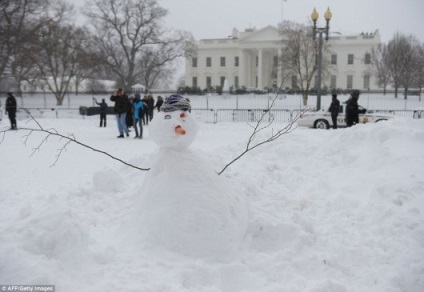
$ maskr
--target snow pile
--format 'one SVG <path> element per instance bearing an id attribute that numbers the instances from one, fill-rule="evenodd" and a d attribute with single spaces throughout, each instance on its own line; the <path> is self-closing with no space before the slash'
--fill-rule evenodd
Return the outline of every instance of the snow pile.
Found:
<path id="1" fill-rule="evenodd" d="M 276 141 L 249 153 L 218 177 L 215 173 L 244 150 L 252 128 L 243 123 L 201 124 L 197 136 L 187 150 L 158 148 L 152 140 L 154 125 L 145 126 L 144 139 L 116 139 L 116 125 L 98 129 L 98 118 L 81 120 L 39 119 L 44 128 L 54 128 L 63 133 L 73 133 L 78 140 L 140 167 L 151 167 L 149 173 L 133 169 L 103 155 L 74 144 L 67 147 L 54 167 L 50 167 L 63 141 L 52 136 L 32 158 L 28 157 L 46 136 L 35 132 L 26 140 L 24 131 L 8 132 L 0 145 L 0 284 L 55 284 L 57 292 L 90 291 L 265 292 L 424 292 L 424 120 L 397 119 L 383 123 L 360 125 L 347 129 L 322 131 L 300 128 Z M 266 136 L 268 129 L 258 133 L 257 138 Z M 143 205 L 154 207 L 139 212 Z M 8 127 L 7 121 L 2 121 L 0 127 Z"/>

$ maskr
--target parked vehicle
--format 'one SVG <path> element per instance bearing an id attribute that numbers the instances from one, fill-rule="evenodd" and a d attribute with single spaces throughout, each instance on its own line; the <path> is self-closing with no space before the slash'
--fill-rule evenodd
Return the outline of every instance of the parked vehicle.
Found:
<path id="1" fill-rule="evenodd" d="M 329 129 L 332 124 L 331 114 L 328 110 L 324 108 L 318 111 L 308 112 L 301 115 L 297 122 L 297 123 L 300 126 L 321 129 Z M 369 111 L 363 107 L 359 105 L 359 123 L 373 123 L 381 121 L 388 120 L 394 118 L 391 115 L 377 114 L 371 110 Z M 346 105 L 341 105 L 339 110 L 338 121 L 338 127 L 346 127 L 345 110 Z"/>

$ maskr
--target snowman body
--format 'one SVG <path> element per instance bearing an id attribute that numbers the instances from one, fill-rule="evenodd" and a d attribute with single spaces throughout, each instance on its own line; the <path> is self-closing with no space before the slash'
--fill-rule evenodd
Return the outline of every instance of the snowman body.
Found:
<path id="1" fill-rule="evenodd" d="M 168 112 L 158 112 L 149 127 L 149 135 L 161 148 L 152 160 L 149 171 L 145 177 L 139 198 L 139 203 L 137 208 L 138 222 L 144 240 L 158 246 L 190 256 L 219 260 L 229 260 L 240 247 L 247 228 L 247 202 L 229 183 L 225 177 L 221 177 L 211 168 L 206 155 L 189 150 L 189 146 L 196 136 L 198 127 L 188 111 L 176 111 Z"/>

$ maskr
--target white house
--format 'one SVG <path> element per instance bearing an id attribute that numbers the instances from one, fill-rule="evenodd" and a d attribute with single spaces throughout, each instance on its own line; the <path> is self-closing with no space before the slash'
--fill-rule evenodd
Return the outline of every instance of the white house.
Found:
<path id="1" fill-rule="evenodd" d="M 219 39 L 204 39 L 196 42 L 197 52 L 193 57 L 186 58 L 186 68 L 185 82 L 186 86 L 205 88 L 216 86 L 223 86 L 226 79 L 229 86 L 235 88 L 243 87 L 261 89 L 278 87 L 282 76 L 281 69 L 276 74 L 272 74 L 275 62 L 279 62 L 282 51 L 282 41 L 277 27 L 269 26 L 260 29 L 247 29 L 243 32 L 239 32 L 234 28 L 232 35 L 227 38 Z M 346 89 L 367 89 L 374 90 L 379 88 L 371 71 L 371 50 L 380 43 L 380 36 L 377 30 L 374 34 L 364 34 L 352 36 L 330 36 L 328 43 L 330 47 L 331 55 L 327 57 L 331 63 L 328 76 L 323 76 L 322 87 Z M 295 79 L 287 78 L 283 87 L 294 88 Z M 276 68 L 281 68 L 284 64 L 280 64 Z"/>

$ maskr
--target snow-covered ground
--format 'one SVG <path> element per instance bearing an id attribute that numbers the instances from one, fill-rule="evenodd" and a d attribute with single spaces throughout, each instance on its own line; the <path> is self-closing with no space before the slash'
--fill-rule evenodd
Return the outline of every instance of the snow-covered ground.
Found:
<path id="1" fill-rule="evenodd" d="M 183 254 L 141 242 L 134 219 L 139 196 L 146 190 L 165 185 L 177 191 L 180 186 L 178 179 L 144 182 L 147 173 L 130 167 L 105 155 L 73 143 L 64 147 L 66 140 L 51 136 L 45 141 L 46 134 L 41 132 L 8 131 L 0 137 L 0 284 L 56 284 L 56 291 L 66 292 L 83 291 L 151 291 L 236 292 L 240 291 L 287 292 L 422 292 L 424 286 L 424 120 L 397 118 L 391 121 L 355 126 L 351 128 L 325 131 L 300 128 L 272 143 L 266 144 L 250 152 L 227 169 L 218 179 L 229 182 L 249 203 L 248 226 L 241 243 L 229 258 L 201 257 L 188 253 Z M 148 125 L 144 129 L 144 139 L 117 139 L 116 121 L 109 116 L 107 128 L 98 128 L 98 116 L 84 119 L 37 119 L 46 130 L 52 128 L 65 135 L 71 134 L 80 142 L 110 154 L 124 161 L 143 168 L 157 164 L 158 147 L 151 139 Z M 192 171 L 209 173 L 211 182 L 216 180 L 216 173 L 243 151 L 252 129 L 247 123 L 200 123 L 198 134 L 189 150 L 200 161 Z M 175 207 L 184 215 L 190 214 L 192 207 L 175 202 Z M 205 186 L 194 184 L 200 192 L 213 188 L 206 177 Z M 18 127 L 36 127 L 33 121 L 19 120 Z M 266 138 L 271 128 L 256 135 L 257 141 Z M 6 117 L 0 124 L 1 131 L 8 128 L 9 122 Z M 192 176 L 189 169 L 183 168 L 187 176 L 186 187 Z M 285 125 L 273 123 L 274 132 Z M 177 152 L 172 158 L 179 165 Z M 172 230 L 157 230 L 166 233 Z"/>

